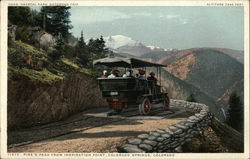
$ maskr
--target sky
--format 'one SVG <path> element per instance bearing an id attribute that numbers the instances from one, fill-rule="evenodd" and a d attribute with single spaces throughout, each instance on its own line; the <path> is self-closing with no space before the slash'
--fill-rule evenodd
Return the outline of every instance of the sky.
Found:
<path id="1" fill-rule="evenodd" d="M 214 47 L 235 49 L 239 50 L 243 50 L 244 46 L 244 20 L 243 7 L 233 7 L 205 6 L 201 7 L 187 6 L 180 7 L 168 6 L 146 6 L 133 7 L 119 6 L 109 7 L 87 6 L 76 6 L 70 8 L 71 15 L 70 17 L 73 27 L 71 31 L 75 36 L 79 37 L 82 29 L 85 39 L 100 37 L 100 36 L 121 35 L 127 36 L 139 41 L 146 45 L 152 45 L 164 48 L 170 48 L 185 49 L 197 47 Z"/>

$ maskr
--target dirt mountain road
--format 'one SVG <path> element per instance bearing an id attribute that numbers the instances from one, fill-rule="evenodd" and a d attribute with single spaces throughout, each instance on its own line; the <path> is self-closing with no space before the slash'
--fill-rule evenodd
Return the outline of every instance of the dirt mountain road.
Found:
<path id="1" fill-rule="evenodd" d="M 102 153 L 117 152 L 117 148 L 124 143 L 126 139 L 132 138 L 140 134 L 158 129 L 164 129 L 186 118 L 193 113 L 182 109 L 183 108 L 174 107 L 168 111 L 164 111 L 160 108 L 155 110 L 150 116 L 142 116 L 138 115 L 136 110 L 125 112 L 119 115 L 107 116 L 108 110 L 103 108 L 101 109 L 94 109 L 82 112 L 63 121 L 48 124 L 27 129 L 13 131 L 8 133 L 8 152 L 15 152 L 56 153 Z"/>

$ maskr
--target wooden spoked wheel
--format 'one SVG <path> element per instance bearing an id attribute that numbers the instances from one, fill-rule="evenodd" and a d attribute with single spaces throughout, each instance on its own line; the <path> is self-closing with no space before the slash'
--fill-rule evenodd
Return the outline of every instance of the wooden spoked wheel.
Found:
<path id="1" fill-rule="evenodd" d="M 148 98 L 144 98 L 140 104 L 139 105 L 139 113 L 142 115 L 146 115 L 150 113 L 152 105 L 149 99 Z"/>

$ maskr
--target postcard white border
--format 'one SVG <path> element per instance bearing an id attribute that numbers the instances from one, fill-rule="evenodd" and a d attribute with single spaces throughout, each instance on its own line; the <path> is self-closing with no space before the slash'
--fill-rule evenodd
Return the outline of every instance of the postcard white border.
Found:
<path id="1" fill-rule="evenodd" d="M 167 1 L 159 1 L 157 0 L 153 1 L 149 0 L 139 1 L 134 0 L 128 1 L 124 0 L 116 1 L 106 1 L 102 0 L 92 1 L 32 1 L 15 1 L 5 0 L 1 2 L 1 57 L 0 55 L 1 62 L 1 66 L 0 70 L 1 76 L 0 88 L 1 106 L 1 158 L 56 158 L 58 157 L 46 156 L 39 156 L 37 153 L 37 156 L 25 156 L 24 153 L 20 153 L 19 156 L 9 156 L 7 152 L 7 133 L 6 129 L 7 121 L 7 30 L 8 32 L 7 23 L 7 9 L 8 5 L 13 6 L 13 4 L 17 4 L 19 6 L 28 6 L 32 5 L 41 6 L 41 4 L 46 5 L 59 5 L 82 6 L 208 6 L 209 3 L 211 7 L 212 6 L 221 6 L 226 7 L 226 4 L 233 3 L 231 4 L 242 3 L 244 7 L 244 72 L 244 88 L 245 118 L 244 117 L 245 125 L 244 124 L 245 131 L 244 140 L 245 144 L 244 149 L 244 153 L 175 153 L 174 156 L 166 157 L 155 157 L 152 153 L 151 157 L 145 157 L 141 156 L 137 157 L 133 157 L 130 153 L 130 158 L 200 158 L 209 159 L 213 158 L 224 159 L 241 159 L 249 158 L 249 0 L 235 1 L 221 1 L 217 0 L 209 1 L 177 1 L 171 0 Z M 102 156 L 92 156 L 91 157 L 83 156 L 79 157 L 75 156 L 70 158 L 104 158 Z M 107 156 L 105 158 L 116 158 L 118 157 Z M 128 158 L 128 156 L 119 157 L 120 158 Z M 59 158 L 69 158 L 65 156 Z"/>

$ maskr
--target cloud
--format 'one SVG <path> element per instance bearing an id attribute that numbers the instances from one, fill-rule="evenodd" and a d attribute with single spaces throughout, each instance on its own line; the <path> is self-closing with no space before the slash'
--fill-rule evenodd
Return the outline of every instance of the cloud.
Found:
<path id="1" fill-rule="evenodd" d="M 186 18 L 180 18 L 179 20 L 181 25 L 182 23 L 183 25 L 188 23 L 190 21 Z"/>
<path id="2" fill-rule="evenodd" d="M 167 14 L 166 19 L 170 19 L 179 18 L 181 16 L 179 15 L 168 15 Z"/>
<path id="3" fill-rule="evenodd" d="M 189 19 L 178 14 L 166 14 L 168 15 L 164 14 L 159 14 L 158 17 L 162 19 L 171 20 L 175 21 L 175 22 L 183 25 L 188 23 L 189 21 Z"/>
<path id="4" fill-rule="evenodd" d="M 88 7 L 82 8 L 72 7 L 71 14 L 71 21 L 77 23 L 83 23 L 87 24 L 99 22 L 106 22 L 113 21 L 119 19 L 127 19 L 131 18 L 130 16 L 124 13 L 114 10 L 106 8 L 98 8 Z"/>
<path id="5" fill-rule="evenodd" d="M 142 16 L 147 17 L 152 16 L 152 13 L 144 12 L 139 12 L 131 14 L 134 16 Z"/>
<path id="6" fill-rule="evenodd" d="M 166 14 L 168 15 L 160 13 L 158 17 L 160 18 L 167 19 L 173 19 L 181 17 L 179 16 L 181 15 L 173 14 Z"/>

